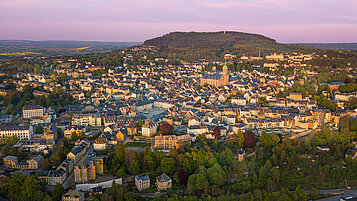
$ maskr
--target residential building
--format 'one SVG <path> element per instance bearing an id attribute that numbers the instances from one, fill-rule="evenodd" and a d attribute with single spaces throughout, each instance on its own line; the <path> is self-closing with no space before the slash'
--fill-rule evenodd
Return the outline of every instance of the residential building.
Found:
<path id="1" fill-rule="evenodd" d="M 141 191 L 145 189 L 150 188 L 150 180 L 149 176 L 145 175 L 146 176 L 135 176 L 135 184 L 138 190 Z"/>
<path id="2" fill-rule="evenodd" d="M 23 116 L 23 118 L 28 119 L 32 117 L 40 117 L 44 116 L 45 110 L 45 108 L 41 106 L 37 105 L 25 105 L 22 110 Z"/>
<path id="3" fill-rule="evenodd" d="M 76 190 L 72 190 L 70 189 L 67 193 L 62 196 L 62 201 L 84 201 L 84 192 L 83 192 Z"/>
<path id="4" fill-rule="evenodd" d="M 18 140 L 30 140 L 32 135 L 33 135 L 33 127 L 31 126 L 0 126 L 0 139 L 1 141 L 4 137 L 15 136 L 16 136 Z"/>
<path id="5" fill-rule="evenodd" d="M 172 188 L 172 180 L 169 176 L 164 173 L 163 174 L 157 177 L 156 180 L 156 185 L 158 190 L 160 191 L 167 190 L 171 188 Z"/>
<path id="6" fill-rule="evenodd" d="M 156 123 L 152 122 L 149 122 L 145 123 L 142 127 L 142 136 L 149 137 L 150 137 L 155 134 L 157 133 L 157 131 L 158 125 Z"/>
<path id="7" fill-rule="evenodd" d="M 45 158 L 41 155 L 38 155 L 30 159 L 27 159 L 26 162 L 19 162 L 16 156 L 10 156 L 10 155 L 3 158 L 4 166 L 8 168 L 17 169 L 28 169 L 37 170 L 40 166 L 41 161 Z"/>

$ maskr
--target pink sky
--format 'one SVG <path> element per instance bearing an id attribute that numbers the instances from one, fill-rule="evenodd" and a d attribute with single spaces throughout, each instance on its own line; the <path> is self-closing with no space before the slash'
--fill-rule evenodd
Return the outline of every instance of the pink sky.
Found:
<path id="1" fill-rule="evenodd" d="M 44 40 L 85 40 L 108 41 L 141 41 L 175 31 L 218 31 L 225 30 L 258 33 L 275 39 L 279 42 L 357 42 L 357 0 L 351 0 L 224 0 L 0 0 L 0 40 L 11 39 Z"/>

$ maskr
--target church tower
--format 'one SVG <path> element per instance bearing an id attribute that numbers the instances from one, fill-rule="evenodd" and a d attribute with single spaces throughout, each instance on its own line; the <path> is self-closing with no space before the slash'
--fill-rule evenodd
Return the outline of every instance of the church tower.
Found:
<path id="1" fill-rule="evenodd" d="M 227 85 L 229 84 L 229 80 L 228 67 L 226 63 L 226 61 L 223 67 L 222 72 L 223 85 Z"/>

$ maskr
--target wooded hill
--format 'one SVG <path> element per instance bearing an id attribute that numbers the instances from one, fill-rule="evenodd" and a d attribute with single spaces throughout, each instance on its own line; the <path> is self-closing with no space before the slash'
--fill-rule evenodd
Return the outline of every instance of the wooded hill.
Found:
<path id="1" fill-rule="evenodd" d="M 274 52 L 291 51 L 294 49 L 305 49 L 305 48 L 298 46 L 282 44 L 276 42 L 275 40 L 262 35 L 239 32 L 225 31 L 219 32 L 173 32 L 160 37 L 155 38 L 145 41 L 143 45 L 146 46 L 154 46 L 158 48 L 161 55 L 169 58 L 174 57 L 186 59 L 213 59 L 222 58 L 223 55 L 228 53 L 240 56 L 244 54 L 252 56 L 258 56 L 260 50 L 262 55 Z"/>

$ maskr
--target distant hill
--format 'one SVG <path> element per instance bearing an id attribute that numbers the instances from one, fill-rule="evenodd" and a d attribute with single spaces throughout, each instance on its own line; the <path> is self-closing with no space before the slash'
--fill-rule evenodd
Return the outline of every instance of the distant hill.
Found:
<path id="1" fill-rule="evenodd" d="M 352 50 L 357 50 L 357 43 L 295 43 L 291 45 L 299 45 L 303 46 L 316 48 L 323 49 L 332 49 L 337 50 L 341 49 Z"/>
<path id="2" fill-rule="evenodd" d="M 77 54 L 100 53 L 105 52 L 116 49 L 120 49 L 132 46 L 142 44 L 139 42 L 110 42 L 88 41 L 66 41 L 58 40 L 40 41 L 18 40 L 0 40 L 0 58 L 11 58 L 27 56 L 47 56 L 70 55 Z"/>
<path id="3" fill-rule="evenodd" d="M 173 32 L 160 37 L 155 38 L 145 41 L 143 45 L 146 46 L 154 46 L 159 48 L 159 52 L 162 56 L 173 57 L 177 57 L 189 59 L 211 59 L 222 58 L 223 54 L 229 53 L 239 55 L 253 55 L 258 56 L 259 49 L 262 55 L 273 52 L 286 51 L 290 51 L 293 46 L 277 43 L 275 40 L 262 35 L 256 34 L 227 31 L 222 31 L 220 32 Z"/>

